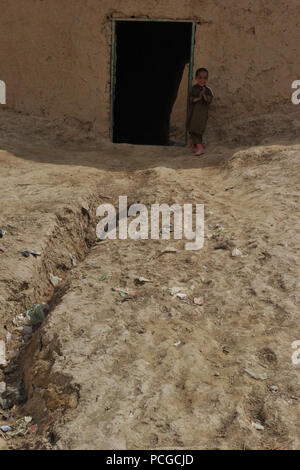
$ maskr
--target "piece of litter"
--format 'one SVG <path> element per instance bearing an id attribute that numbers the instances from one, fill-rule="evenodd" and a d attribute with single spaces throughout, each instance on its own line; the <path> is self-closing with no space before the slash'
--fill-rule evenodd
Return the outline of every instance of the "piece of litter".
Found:
<path id="1" fill-rule="evenodd" d="M 183 299 L 187 297 L 187 294 L 182 293 L 178 293 L 174 295 L 176 296 L 174 297 L 176 297 L 182 300 Z"/>
<path id="2" fill-rule="evenodd" d="M 106 273 L 105 275 L 104 273 L 99 280 L 102 281 L 106 279 L 107 277 Z"/>
<path id="3" fill-rule="evenodd" d="M 278 391 L 278 387 L 274 385 L 273 384 L 270 388 L 270 391 L 273 393 L 277 393 Z"/>
<path id="4" fill-rule="evenodd" d="M 0 252 L 4 253 L 5 252 L 4 248 L 0 247 Z"/>
<path id="5" fill-rule="evenodd" d="M 13 430 L 12 429 L 10 426 L 5 425 L 0 427 L 1 431 L 3 431 L 5 433 Z"/>
<path id="6" fill-rule="evenodd" d="M 173 288 L 169 288 L 170 294 L 173 296 L 178 293 L 179 293 L 184 289 L 181 287 L 171 287 Z"/>
<path id="7" fill-rule="evenodd" d="M 152 282 L 152 281 L 146 278 L 142 277 L 137 277 L 139 278 L 135 278 L 135 283 L 138 284 L 142 284 Z"/>
<path id="8" fill-rule="evenodd" d="M 12 336 L 10 332 L 9 331 L 6 335 L 6 340 L 8 344 L 11 340 L 11 336 Z"/>
<path id="9" fill-rule="evenodd" d="M 1 383 L 0 381 L 0 395 L 6 391 L 6 383 L 2 381 Z"/>
<path id="10" fill-rule="evenodd" d="M 253 378 L 257 380 L 264 380 L 268 379 L 268 375 L 265 373 L 260 374 L 255 372 L 248 369 L 245 369 L 246 372 Z"/>
<path id="11" fill-rule="evenodd" d="M 5 342 L 1 340 L 0 343 L 0 366 L 5 366 L 7 365 L 6 358 L 6 347 Z"/>
<path id="12" fill-rule="evenodd" d="M 181 343 L 181 341 L 177 341 L 179 342 L 175 342 L 174 345 L 175 346 L 179 346 Z"/>
<path id="13" fill-rule="evenodd" d="M 70 253 L 69 254 L 69 255 L 71 259 L 73 267 L 76 267 L 77 265 L 77 261 L 75 256 Z"/>
<path id="14" fill-rule="evenodd" d="M 29 427 L 28 426 L 28 431 L 33 434 L 34 433 L 36 433 L 38 428 L 38 425 L 36 424 L 34 425 L 33 425 Z"/>
<path id="15" fill-rule="evenodd" d="M 233 186 L 229 186 L 225 188 L 225 191 L 228 191 L 234 189 L 234 187 Z"/>
<path id="16" fill-rule="evenodd" d="M 41 303 L 41 304 L 34 303 L 26 312 L 26 316 L 31 325 L 36 325 L 41 323 L 45 320 L 46 314 L 47 314 L 49 310 L 49 306 L 45 303 Z"/>
<path id="17" fill-rule="evenodd" d="M 264 430 L 264 426 L 260 425 L 262 424 L 252 422 L 251 425 L 252 423 L 252 427 L 253 427 L 257 430 Z"/>
<path id="18" fill-rule="evenodd" d="M 4 234 L 2 230 L 0 228 L 0 238 L 3 238 Z"/>
<path id="19" fill-rule="evenodd" d="M 122 298 L 126 297 L 127 294 L 125 293 L 127 292 L 121 291 L 119 293 Z"/>
<path id="20" fill-rule="evenodd" d="M 26 251 L 22 251 L 21 253 L 23 257 L 29 257 L 31 255 L 35 257 L 41 256 L 41 253 L 34 250 L 24 250 Z"/>
<path id="21" fill-rule="evenodd" d="M 169 247 L 167 248 L 162 251 L 161 251 L 160 255 L 162 255 L 168 253 L 176 253 L 177 251 L 177 249 L 173 247 Z"/>
<path id="22" fill-rule="evenodd" d="M 129 291 L 124 289 L 120 287 L 113 287 L 112 290 L 118 292 L 125 292 L 123 293 L 128 294 L 129 292 Z"/>
<path id="23" fill-rule="evenodd" d="M 28 424 L 32 421 L 32 417 L 30 416 L 25 416 L 24 419 L 25 424 L 27 425 Z"/>
<path id="24" fill-rule="evenodd" d="M 202 306 L 204 303 L 204 298 L 202 297 L 195 298 L 197 297 L 195 297 L 193 301 L 194 301 L 194 304 Z"/>
<path id="25" fill-rule="evenodd" d="M 50 282 L 52 283 L 53 287 L 57 287 L 60 281 L 61 283 L 62 279 L 60 277 L 54 276 L 54 275 L 50 273 Z"/>
<path id="26" fill-rule="evenodd" d="M 238 257 L 243 255 L 243 254 L 240 249 L 235 248 L 232 252 L 232 257 Z"/>

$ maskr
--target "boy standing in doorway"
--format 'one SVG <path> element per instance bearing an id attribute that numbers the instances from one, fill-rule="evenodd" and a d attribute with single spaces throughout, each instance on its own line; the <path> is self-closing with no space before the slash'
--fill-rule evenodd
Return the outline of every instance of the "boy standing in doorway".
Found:
<path id="1" fill-rule="evenodd" d="M 213 98 L 213 94 L 210 88 L 206 86 L 208 79 L 208 70 L 204 68 L 199 68 L 196 72 L 196 80 L 197 84 L 192 87 L 189 96 L 189 104 L 190 106 L 187 121 L 187 128 L 189 132 L 192 150 L 195 155 L 201 155 L 205 153 L 203 145 L 203 135 L 205 130 L 208 117 L 208 110 Z"/>

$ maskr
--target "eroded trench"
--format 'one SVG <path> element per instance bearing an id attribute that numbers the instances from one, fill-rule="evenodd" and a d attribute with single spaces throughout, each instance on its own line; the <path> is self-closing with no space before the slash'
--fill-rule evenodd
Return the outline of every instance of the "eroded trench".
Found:
<path id="1" fill-rule="evenodd" d="M 56 336 L 48 338 L 45 326 L 54 309 L 60 304 L 69 287 L 69 276 L 73 269 L 89 255 L 92 249 L 103 242 L 96 237 L 96 226 L 99 220 L 96 216 L 96 209 L 101 204 L 109 202 L 113 204 L 118 200 L 111 197 L 104 196 L 100 193 L 79 201 L 77 206 L 65 207 L 63 212 L 56 214 L 56 222 L 39 257 L 36 258 L 35 273 L 30 286 L 27 282 L 17 285 L 13 283 L 9 284 L 10 294 L 7 301 L 17 300 L 16 318 L 20 318 L 32 303 L 42 299 L 49 307 L 45 321 L 41 324 L 30 326 L 32 333 L 24 339 L 24 321 L 15 321 L 14 341 L 8 348 L 18 350 L 12 357 L 7 356 L 7 364 L 2 370 L 0 378 L 6 385 L 6 390 L 1 395 L 0 412 L 3 419 L 11 420 L 12 416 L 10 411 L 13 410 L 13 417 L 17 420 L 27 415 L 32 416 L 33 422 L 37 424 L 38 433 L 29 437 L 23 438 L 22 434 L 12 439 L 1 433 L 2 437 L 6 440 L 10 448 L 35 448 L 39 449 L 47 447 L 47 442 L 52 446 L 56 441 L 56 436 L 52 429 L 52 425 L 62 419 L 68 409 L 77 407 L 80 396 L 80 385 L 74 383 L 74 378 L 60 372 L 51 373 L 51 370 L 57 356 L 61 354 L 60 345 Z M 49 280 L 52 273 L 60 277 L 61 281 L 57 287 L 53 287 Z M 133 194 L 128 194 L 128 207 L 137 201 L 137 196 Z M 31 295 L 26 295 L 26 291 L 30 287 Z M 117 212 L 117 224 L 121 215 Z M 18 338 L 15 334 L 19 330 Z"/>

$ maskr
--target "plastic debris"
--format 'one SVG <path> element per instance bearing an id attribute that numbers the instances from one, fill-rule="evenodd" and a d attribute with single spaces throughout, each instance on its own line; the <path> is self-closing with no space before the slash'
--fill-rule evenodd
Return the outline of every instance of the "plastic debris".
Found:
<path id="1" fill-rule="evenodd" d="M 31 325 L 36 325 L 41 324 L 45 320 L 46 314 L 47 314 L 49 310 L 49 306 L 45 303 L 41 303 L 41 304 L 34 303 L 26 312 L 26 316 Z"/>
<path id="2" fill-rule="evenodd" d="M 53 286 L 53 287 L 57 287 L 60 281 L 61 283 L 62 279 L 62 278 L 55 276 L 51 273 L 50 274 L 50 281 Z"/>
<path id="3" fill-rule="evenodd" d="M 253 427 L 257 430 L 264 430 L 264 426 L 262 426 L 262 425 L 258 423 L 252 422 L 251 425 L 252 423 L 252 427 Z"/>
<path id="4" fill-rule="evenodd" d="M 175 297 L 179 298 L 181 300 L 187 297 L 187 294 L 182 293 L 179 293 L 175 294 Z"/>
<path id="5" fill-rule="evenodd" d="M 234 186 L 229 186 L 225 188 L 225 191 L 228 191 L 234 189 Z"/>
<path id="6" fill-rule="evenodd" d="M 176 248 L 172 247 L 169 247 L 167 248 L 162 251 L 161 251 L 160 255 L 162 255 L 168 253 L 176 253 L 178 250 Z"/>
<path id="7" fill-rule="evenodd" d="M 218 250 L 226 250 L 228 249 L 228 245 L 226 243 L 224 244 L 225 243 L 218 245 L 213 249 Z"/>
<path id="8" fill-rule="evenodd" d="M 4 233 L 0 228 L 0 239 L 3 238 L 4 234 Z"/>
<path id="9" fill-rule="evenodd" d="M 107 279 L 107 275 L 105 274 L 103 274 L 100 278 L 99 280 L 102 281 L 106 279 Z"/>
<path id="10" fill-rule="evenodd" d="M 8 344 L 11 340 L 11 336 L 12 336 L 10 332 L 7 332 L 6 336 L 6 340 Z"/>
<path id="11" fill-rule="evenodd" d="M 235 248 L 232 252 L 232 257 L 238 257 L 243 255 L 243 254 L 240 249 Z"/>
<path id="12" fill-rule="evenodd" d="M 174 347 L 175 345 L 176 347 L 180 345 L 181 343 L 181 341 L 178 341 L 174 343 Z"/>
<path id="13" fill-rule="evenodd" d="M 213 232 L 213 233 L 208 235 L 207 238 L 210 239 L 215 239 L 219 237 L 224 230 L 224 227 L 223 227 L 218 224 L 217 224 L 213 226 L 212 225 L 208 225 L 208 228 L 214 231 Z"/>
<path id="14" fill-rule="evenodd" d="M 194 301 L 194 304 L 202 306 L 204 303 L 204 298 L 202 297 L 195 298 L 197 297 L 195 297 L 193 301 Z"/>
<path id="15" fill-rule="evenodd" d="M 142 285 L 146 283 L 152 282 L 151 280 L 143 277 L 138 277 L 136 278 L 135 279 L 135 284 L 140 284 Z"/>
<path id="16" fill-rule="evenodd" d="M 5 433 L 13 430 L 12 429 L 10 426 L 5 425 L 0 427 L 1 431 Z"/>
<path id="17" fill-rule="evenodd" d="M 28 433 L 29 430 L 28 425 L 32 420 L 32 417 L 30 416 L 25 416 L 25 417 L 18 420 L 14 426 L 13 430 L 11 427 L 7 432 L 9 433 L 9 437 L 24 436 Z"/>
<path id="18" fill-rule="evenodd" d="M 41 256 L 41 253 L 34 250 L 24 250 L 26 251 L 22 251 L 21 253 L 23 257 L 29 257 L 31 255 L 35 257 Z"/>
<path id="19" fill-rule="evenodd" d="M 278 387 L 274 385 L 273 384 L 270 388 L 270 391 L 273 393 L 277 393 L 278 391 Z"/>
<path id="20" fill-rule="evenodd" d="M 75 256 L 70 253 L 69 254 L 69 255 L 71 259 L 73 267 L 76 267 L 77 265 L 77 261 Z"/>
<path id="21" fill-rule="evenodd" d="M 33 425 L 29 427 L 28 426 L 28 431 L 32 434 L 36 433 L 38 428 L 38 425 L 36 424 L 34 425 Z"/>
<path id="22" fill-rule="evenodd" d="M 1 340 L 0 343 L 0 366 L 5 366 L 7 365 L 6 358 L 6 347 L 5 342 Z"/>
<path id="23" fill-rule="evenodd" d="M 2 381 L 1 383 L 0 381 L 0 395 L 4 392 L 6 391 L 6 383 Z"/>
<path id="24" fill-rule="evenodd" d="M 268 379 L 268 375 L 265 373 L 259 374 L 261 373 L 257 373 L 249 369 L 245 369 L 246 372 L 253 378 L 257 380 L 264 380 Z"/>
<path id="25" fill-rule="evenodd" d="M 219 227 L 215 229 L 213 233 L 212 238 L 214 238 L 214 239 L 218 237 L 223 232 L 224 228 L 223 227 Z"/>
<path id="26" fill-rule="evenodd" d="M 25 323 L 26 322 L 26 318 L 24 314 L 20 314 L 18 315 L 14 318 L 12 322 L 13 322 L 14 325 L 19 327 L 20 325 Z"/>
<path id="27" fill-rule="evenodd" d="M 181 287 L 173 287 L 169 289 L 170 293 L 172 296 L 176 295 L 176 294 L 181 292 L 184 289 Z"/>
<path id="28" fill-rule="evenodd" d="M 4 409 L 8 409 L 12 407 L 13 405 L 23 403 L 26 399 L 26 392 L 24 388 L 23 382 L 19 382 L 13 385 L 8 385 L 3 382 L 2 384 L 3 384 L 1 388 L 3 390 L 0 394 L 0 406 Z M 4 388 L 5 385 L 5 390 Z"/>

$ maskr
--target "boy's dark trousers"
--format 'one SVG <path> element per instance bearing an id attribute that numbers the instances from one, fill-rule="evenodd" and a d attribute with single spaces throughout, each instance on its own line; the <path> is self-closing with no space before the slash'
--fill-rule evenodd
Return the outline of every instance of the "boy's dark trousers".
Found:
<path id="1" fill-rule="evenodd" d="M 202 134 L 197 133 L 193 132 L 190 132 L 190 137 L 192 144 L 196 145 L 201 144 L 203 143 L 202 137 L 203 138 Z"/>

